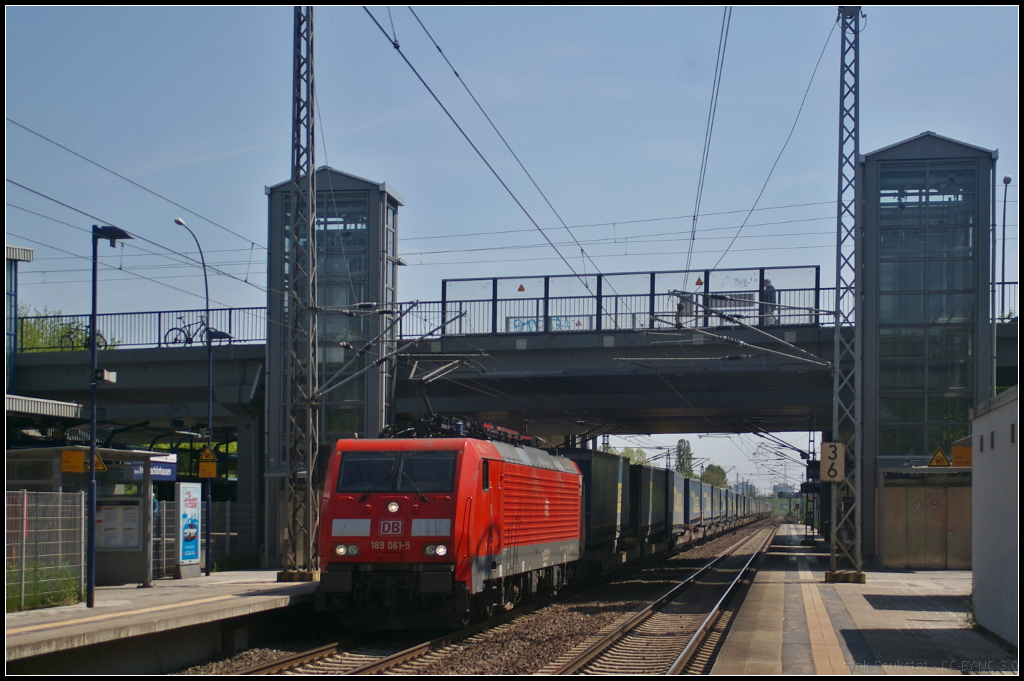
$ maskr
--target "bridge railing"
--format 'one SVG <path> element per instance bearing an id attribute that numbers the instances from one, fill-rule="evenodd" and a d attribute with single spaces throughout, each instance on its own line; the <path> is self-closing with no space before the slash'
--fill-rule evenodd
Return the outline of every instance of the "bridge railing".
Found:
<path id="1" fill-rule="evenodd" d="M 642 272 L 596 275 L 444 280 L 441 303 L 421 303 L 403 319 L 400 334 L 403 338 L 419 337 L 445 320 L 449 322 L 437 335 L 508 334 L 640 330 L 735 325 L 741 322 L 757 326 L 831 324 L 831 316 L 827 311 L 834 297 L 820 287 L 820 269 L 816 266 L 796 267 L 662 272 Z"/>
<path id="2" fill-rule="evenodd" d="M 591 276 L 593 288 L 601 294 L 585 295 L 451 299 L 400 304 L 404 311 L 412 307 L 399 323 L 398 337 L 406 340 L 454 335 L 509 334 L 635 331 L 659 329 L 736 326 L 738 321 L 755 326 L 834 325 L 834 289 L 815 286 L 780 287 L 771 292 L 762 287 L 722 286 L 709 290 L 667 292 L 663 289 L 645 293 L 612 293 L 614 286 L 604 286 L 614 275 Z M 203 345 L 202 322 L 206 310 L 197 310 L 98 314 L 98 331 L 107 349 Z M 18 351 L 27 352 L 88 350 L 89 315 L 23 316 L 18 321 Z M 210 310 L 213 328 L 230 334 L 231 339 L 213 341 L 217 344 L 258 344 L 266 342 L 266 309 L 261 307 Z M 1000 319 L 1017 316 L 1017 282 L 1000 285 L 997 294 L 997 305 L 1005 299 L 1005 312 L 1000 312 Z M 729 270 L 732 280 L 745 280 L 735 273 L 753 272 L 758 282 L 769 280 L 758 270 Z M 663 276 L 676 273 L 650 273 L 656 275 L 656 286 Z M 494 280 L 482 280 L 494 291 Z M 446 321 L 443 331 L 436 330 Z"/>
<path id="3" fill-rule="evenodd" d="M 201 346 L 205 343 L 204 326 L 205 309 L 196 310 L 101 314 L 97 316 L 98 344 L 107 349 L 161 347 Z M 18 348 L 20 352 L 89 350 L 89 315 L 23 316 L 18 321 Z M 210 311 L 210 324 L 212 328 L 230 335 L 230 339 L 214 340 L 215 344 L 241 344 L 264 343 L 266 339 L 266 308 L 240 308 L 214 309 Z"/>

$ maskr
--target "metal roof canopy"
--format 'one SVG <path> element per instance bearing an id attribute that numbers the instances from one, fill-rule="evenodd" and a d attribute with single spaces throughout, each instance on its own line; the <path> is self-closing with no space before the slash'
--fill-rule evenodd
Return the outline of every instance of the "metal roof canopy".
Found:
<path id="1" fill-rule="evenodd" d="M 104 461 L 133 462 L 148 462 L 153 459 L 169 456 L 169 453 L 144 450 L 127 450 L 97 447 L 96 452 Z M 10 449 L 6 450 L 6 458 L 23 458 L 28 459 L 58 456 L 65 451 L 78 451 L 88 454 L 90 450 L 88 446 L 76 445 L 56 446 L 38 448 Z"/>

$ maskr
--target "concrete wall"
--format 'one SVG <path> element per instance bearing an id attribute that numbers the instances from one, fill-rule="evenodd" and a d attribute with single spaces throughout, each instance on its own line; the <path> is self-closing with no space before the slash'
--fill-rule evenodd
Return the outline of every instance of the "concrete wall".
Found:
<path id="1" fill-rule="evenodd" d="M 1018 476 L 1017 387 L 1015 386 L 973 409 L 972 445 L 973 467 L 973 583 L 975 618 L 977 623 L 1014 645 L 1018 645 L 1018 609 L 1019 597 Z"/>

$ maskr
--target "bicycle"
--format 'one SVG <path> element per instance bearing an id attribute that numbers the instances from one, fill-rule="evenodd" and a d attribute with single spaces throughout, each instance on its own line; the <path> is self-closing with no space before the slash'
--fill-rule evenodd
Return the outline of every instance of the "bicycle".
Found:
<path id="1" fill-rule="evenodd" d="M 231 338 L 230 334 L 207 326 L 206 320 L 202 318 L 198 321 L 187 325 L 184 316 L 178 316 L 181 326 L 169 329 L 165 334 L 163 341 L 166 346 L 182 345 L 186 346 L 191 345 L 196 341 L 205 342 L 207 336 L 211 342 L 219 340 L 227 340 Z"/>
<path id="2" fill-rule="evenodd" d="M 90 339 L 91 337 L 89 325 L 84 325 L 77 321 L 72 321 L 65 325 L 65 329 L 58 341 L 59 349 L 65 351 L 91 348 Z M 106 348 L 108 344 L 105 338 L 101 333 L 96 332 L 96 343 L 97 349 L 101 350 Z"/>

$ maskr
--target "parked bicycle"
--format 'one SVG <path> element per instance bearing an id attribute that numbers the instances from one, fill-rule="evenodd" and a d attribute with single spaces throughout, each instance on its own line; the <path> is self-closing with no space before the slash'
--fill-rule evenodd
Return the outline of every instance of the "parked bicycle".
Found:
<path id="1" fill-rule="evenodd" d="M 208 337 L 211 342 L 231 339 L 231 334 L 207 326 L 205 318 L 201 318 L 196 322 L 190 324 L 186 323 L 184 315 L 178 317 L 180 326 L 169 329 L 165 334 L 163 341 L 165 345 L 170 346 L 180 345 L 185 346 L 191 345 L 195 342 L 204 343 Z"/>
<path id="2" fill-rule="evenodd" d="M 59 348 L 64 351 L 87 349 L 91 349 L 90 338 L 90 327 L 77 321 L 71 321 L 66 324 L 58 342 Z M 97 332 L 96 337 L 96 342 L 97 348 L 101 350 L 106 348 L 108 344 L 105 338 L 101 333 Z"/>

